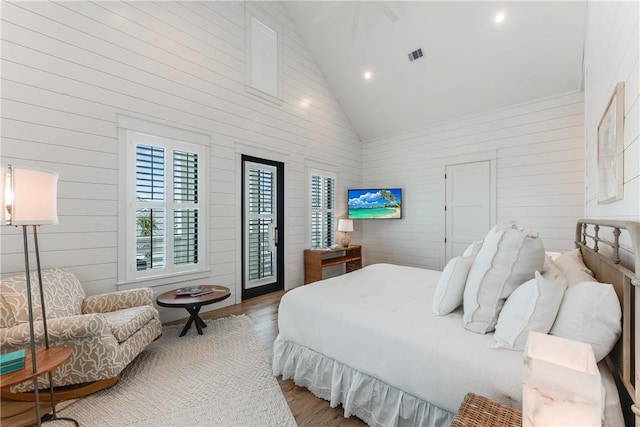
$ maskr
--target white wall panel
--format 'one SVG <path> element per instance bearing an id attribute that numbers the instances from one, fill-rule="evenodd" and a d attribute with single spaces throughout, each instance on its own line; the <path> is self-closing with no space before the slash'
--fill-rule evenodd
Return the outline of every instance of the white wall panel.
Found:
<path id="1" fill-rule="evenodd" d="M 249 95 L 245 90 L 245 2 L 109 2 L 87 3 L 63 2 L 2 2 L 2 162 L 59 171 L 59 225 L 43 227 L 40 233 L 43 265 L 68 267 L 78 275 L 89 295 L 116 290 L 117 264 L 118 165 L 117 114 L 123 114 L 211 135 L 209 241 L 211 272 L 208 281 L 232 287 L 233 297 L 218 306 L 238 301 L 235 291 L 238 282 L 237 231 L 240 200 L 237 183 L 236 143 L 245 143 L 288 154 L 286 184 L 292 195 L 287 199 L 286 224 L 293 226 L 287 235 L 286 288 L 297 286 L 303 282 L 302 253 L 306 239 L 306 201 L 304 163 L 307 158 L 337 166 L 341 189 L 361 185 L 361 144 L 280 2 L 259 2 L 251 5 L 278 22 L 282 31 L 283 99 L 280 105 Z M 2 227 L 2 276 L 23 271 L 19 229 Z M 183 310 L 163 311 L 163 319 L 186 316 Z M 302 107 L 300 102 L 306 99 L 309 105 Z M 156 288 L 159 293 L 171 286 Z"/>
<path id="2" fill-rule="evenodd" d="M 586 215 L 591 218 L 604 218 L 640 220 L 640 108 L 640 76 L 638 71 L 640 58 L 640 36 L 639 32 L 640 6 L 638 2 L 588 2 L 585 48 L 585 118 L 586 164 L 585 182 L 586 188 Z M 619 82 L 625 82 L 624 159 L 624 199 L 607 204 L 598 204 L 597 175 L 597 127 L 615 86 Z"/>
<path id="3" fill-rule="evenodd" d="M 497 167 L 497 221 L 515 219 L 523 227 L 538 231 L 548 250 L 566 250 L 572 247 L 575 220 L 584 215 L 584 162 L 582 109 L 583 105 L 582 93 L 558 96 L 454 121 L 429 128 L 368 142 L 363 145 L 363 181 L 367 187 L 386 186 L 403 186 L 403 220 L 359 221 L 354 227 L 362 233 L 367 263 L 392 262 L 430 268 L 441 269 L 444 260 L 445 200 L 444 165 L 484 159 L 489 154 L 494 156 Z"/>

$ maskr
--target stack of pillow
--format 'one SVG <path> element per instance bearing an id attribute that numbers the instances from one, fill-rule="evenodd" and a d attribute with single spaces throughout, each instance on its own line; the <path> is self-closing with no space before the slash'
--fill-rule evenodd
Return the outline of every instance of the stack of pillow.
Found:
<path id="1" fill-rule="evenodd" d="M 584 263 L 578 249 L 564 253 L 554 260 L 546 256 L 542 242 L 536 235 L 522 231 L 512 221 L 496 225 L 481 242 L 473 242 L 461 256 L 453 258 L 445 267 L 434 294 L 433 309 L 435 315 L 447 315 L 463 304 L 463 324 L 466 329 L 482 334 L 495 331 L 490 346 L 523 351 L 529 331 L 547 333 L 591 344 L 597 361 L 605 357 L 613 347 L 620 334 L 621 309 L 615 291 L 611 285 L 598 283 Z"/>

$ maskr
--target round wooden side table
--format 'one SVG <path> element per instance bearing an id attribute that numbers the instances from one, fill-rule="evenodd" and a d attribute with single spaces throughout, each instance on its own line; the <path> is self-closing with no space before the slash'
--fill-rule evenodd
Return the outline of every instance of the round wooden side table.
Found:
<path id="1" fill-rule="evenodd" d="M 36 371 L 34 372 L 32 368 L 32 355 L 30 351 L 25 351 L 25 367 L 19 370 L 0 375 L 0 388 L 10 387 L 30 380 L 34 380 L 34 387 L 38 387 L 35 378 L 45 374 L 49 374 L 49 381 L 52 382 L 51 371 L 66 362 L 71 356 L 71 349 L 66 347 L 58 346 L 52 346 L 48 348 L 38 348 L 35 353 L 36 363 Z M 80 425 L 76 420 L 64 417 L 58 417 L 55 408 L 55 403 L 54 390 L 49 388 L 51 396 L 51 403 L 52 413 L 41 417 L 39 415 L 39 407 L 38 390 L 34 391 L 36 398 L 36 409 L 37 425 L 39 426 L 44 422 L 60 420 L 70 421 L 77 427 Z"/>
<path id="2" fill-rule="evenodd" d="M 212 304 L 226 299 L 230 297 L 230 289 L 226 287 L 217 285 L 203 285 L 198 287 L 208 292 L 198 296 L 182 295 L 176 295 L 176 290 L 172 290 L 159 295 L 156 299 L 156 302 L 159 306 L 171 308 L 184 308 L 189 312 L 190 316 L 179 336 L 181 337 L 185 335 L 194 322 L 199 335 L 203 335 L 202 329 L 208 325 L 200 318 L 199 313 L 202 306 Z"/>

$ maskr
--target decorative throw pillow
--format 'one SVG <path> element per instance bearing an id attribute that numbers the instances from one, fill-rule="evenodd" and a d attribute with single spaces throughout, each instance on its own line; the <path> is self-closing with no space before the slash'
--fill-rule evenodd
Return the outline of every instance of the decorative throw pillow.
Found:
<path id="1" fill-rule="evenodd" d="M 468 246 L 463 253 L 462 256 L 469 256 L 473 255 L 473 256 L 477 255 L 481 248 L 483 244 L 483 240 L 479 240 L 481 241 L 475 241 Z"/>
<path id="2" fill-rule="evenodd" d="M 615 344 L 621 332 L 621 309 L 619 301 L 612 285 L 591 281 L 568 286 L 563 299 L 557 317 L 549 333 L 558 336 L 591 344 L 597 362 L 601 361 L 611 350 Z"/>
<path id="3" fill-rule="evenodd" d="M 464 314 L 463 319 L 464 327 L 472 332 L 485 333 L 494 330 L 500 310 L 511 293 L 518 286 L 534 277 L 534 273 L 543 267 L 545 255 L 542 241 L 536 236 L 531 235 L 517 229 L 514 221 L 509 226 L 504 223 L 498 225 L 489 231 L 469 273 L 463 296 Z"/>
<path id="4" fill-rule="evenodd" d="M 576 249 L 564 253 L 554 260 L 555 263 L 565 275 L 568 282 L 568 286 L 572 286 L 576 284 L 584 282 L 595 281 L 592 271 L 585 266 L 580 250 L 576 248 Z"/>
<path id="5" fill-rule="evenodd" d="M 555 283 L 543 277 L 540 273 L 536 271 L 535 278 L 528 281 L 513 291 L 506 301 L 501 311 L 495 328 L 494 341 L 491 345 L 492 347 L 507 348 L 518 350 L 524 350 L 529 332 L 534 331 L 546 334 L 551 328 L 556 318 L 566 287 L 566 283 Z"/>
<path id="6" fill-rule="evenodd" d="M 433 311 L 436 316 L 449 314 L 462 304 L 464 289 L 469 271 L 476 256 L 459 256 L 450 260 L 445 267 L 440 278 L 433 297 Z"/>

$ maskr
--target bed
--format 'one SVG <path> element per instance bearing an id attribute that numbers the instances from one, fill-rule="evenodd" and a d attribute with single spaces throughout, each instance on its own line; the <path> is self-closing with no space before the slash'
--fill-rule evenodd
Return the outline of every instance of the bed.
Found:
<path id="1" fill-rule="evenodd" d="M 433 316 L 431 303 L 441 272 L 388 264 L 375 264 L 350 273 L 294 289 L 283 296 L 278 314 L 279 334 L 274 344 L 273 373 L 285 379 L 292 379 L 319 397 L 329 401 L 332 407 L 342 404 L 345 417 L 354 415 L 373 426 L 437 426 L 450 424 L 466 393 L 471 392 L 517 409 L 522 407 L 523 351 L 492 348 L 493 334 L 472 332 L 462 327 L 463 313 L 462 306 L 446 316 Z M 638 223 L 627 222 L 579 220 L 576 227 L 576 243 L 586 264 L 599 282 L 613 284 L 622 308 L 622 331 L 616 347 L 599 364 L 605 390 L 605 425 L 617 426 L 624 424 L 622 412 L 626 413 L 628 423 L 640 424 L 635 404 L 637 397 L 637 326 L 640 315 L 634 307 L 640 295 L 634 289 L 638 285 L 640 230 Z M 616 379 L 622 393 L 616 391 Z"/>

